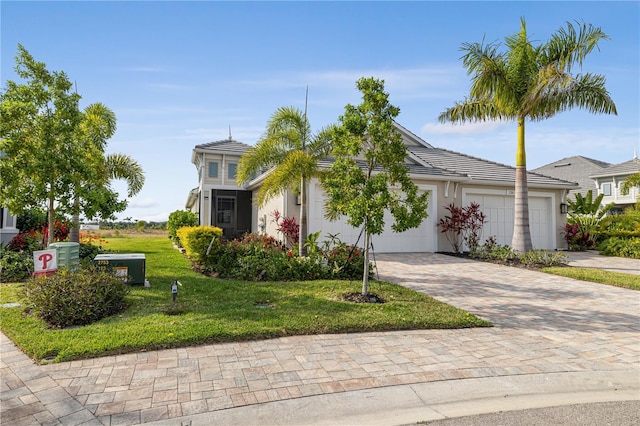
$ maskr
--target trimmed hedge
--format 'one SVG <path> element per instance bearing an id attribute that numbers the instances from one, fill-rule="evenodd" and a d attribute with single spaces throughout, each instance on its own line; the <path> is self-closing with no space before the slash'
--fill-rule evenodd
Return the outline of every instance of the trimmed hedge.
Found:
<path id="1" fill-rule="evenodd" d="M 192 261 L 196 263 L 203 263 L 207 258 L 206 252 L 215 236 L 214 243 L 219 242 L 222 236 L 223 232 L 221 228 L 210 226 L 187 226 L 179 228 L 176 232 L 176 235 L 185 251 L 186 256 Z"/>

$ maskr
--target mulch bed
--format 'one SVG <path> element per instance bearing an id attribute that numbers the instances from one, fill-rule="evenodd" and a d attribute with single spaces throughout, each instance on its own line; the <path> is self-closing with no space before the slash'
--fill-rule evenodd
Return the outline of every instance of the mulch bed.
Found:
<path id="1" fill-rule="evenodd" d="M 347 294 L 343 297 L 343 300 L 352 302 L 357 303 L 384 303 L 384 299 L 375 294 L 371 293 L 364 295 L 359 292 L 355 292 Z"/>

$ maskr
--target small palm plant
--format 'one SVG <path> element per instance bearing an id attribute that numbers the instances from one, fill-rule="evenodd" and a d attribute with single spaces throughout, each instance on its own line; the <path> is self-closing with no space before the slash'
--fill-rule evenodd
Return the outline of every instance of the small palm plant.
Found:
<path id="1" fill-rule="evenodd" d="M 615 203 L 610 203 L 604 206 L 601 205 L 604 194 L 601 194 L 593 198 L 593 191 L 590 189 L 584 197 L 579 193 L 575 194 L 575 201 L 571 200 L 567 200 L 570 210 L 569 215 L 565 229 L 565 238 L 571 249 L 583 250 L 593 248 L 596 243 L 599 226 L 602 219 L 611 209 Z"/>

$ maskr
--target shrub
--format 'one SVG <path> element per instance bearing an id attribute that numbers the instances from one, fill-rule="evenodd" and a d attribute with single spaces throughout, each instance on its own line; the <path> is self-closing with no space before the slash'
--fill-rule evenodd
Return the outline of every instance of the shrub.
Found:
<path id="1" fill-rule="evenodd" d="M 194 262 L 201 264 L 206 263 L 207 253 L 206 253 L 210 245 L 212 245 L 212 239 L 214 239 L 214 243 L 219 244 L 223 232 L 221 228 L 209 226 L 185 226 L 180 228 L 176 231 L 176 235 L 179 240 L 181 245 L 185 250 L 187 257 Z"/>
<path id="2" fill-rule="evenodd" d="M 22 232 L 27 232 L 33 230 L 39 231 L 43 229 L 48 221 L 47 216 L 47 212 L 43 210 L 39 209 L 30 209 L 25 211 L 17 216 L 16 227 Z"/>
<path id="3" fill-rule="evenodd" d="M 629 238 L 611 237 L 603 241 L 597 246 L 601 254 L 609 256 L 629 257 L 630 258 L 640 259 L 640 237 Z"/>
<path id="4" fill-rule="evenodd" d="M 295 217 L 283 217 L 277 209 L 272 213 L 273 221 L 278 227 L 277 231 L 283 233 L 285 240 L 285 244 L 287 248 L 293 248 L 299 241 L 299 226 L 296 222 Z"/>
<path id="5" fill-rule="evenodd" d="M 21 232 L 13 237 L 9 243 L 7 247 L 8 250 L 17 251 L 24 251 L 30 253 L 34 251 L 44 249 L 45 245 L 45 240 L 41 232 L 33 230 L 29 230 L 24 232 Z"/>
<path id="6" fill-rule="evenodd" d="M 31 253 L 26 251 L 18 252 L 3 248 L 0 251 L 0 282 L 15 282 L 22 281 L 30 276 L 33 271 L 33 257 Z"/>
<path id="7" fill-rule="evenodd" d="M 472 202 L 468 207 L 457 207 L 453 203 L 445 208 L 450 214 L 440 219 L 439 224 L 442 233 L 444 233 L 456 253 L 461 253 L 463 242 L 466 243 L 470 251 L 474 251 L 478 247 L 480 235 L 484 224 L 486 220 L 484 213 L 480 209 L 479 204 Z"/>
<path id="8" fill-rule="evenodd" d="M 213 275 L 223 278 L 230 278 L 253 281 L 267 280 L 274 281 L 323 279 L 349 279 L 362 276 L 364 268 L 364 257 L 362 249 L 344 244 L 334 237 L 329 242 L 325 242 L 322 250 L 315 243 L 316 235 L 312 233 L 310 256 L 304 257 L 296 256 L 293 250 L 287 250 L 279 241 L 269 236 L 254 234 L 248 234 L 237 240 L 226 241 L 219 239 L 215 240 L 208 255 L 192 256 L 193 260 L 199 256 L 200 261 L 194 261 L 195 268 L 206 274 Z M 202 251 L 207 251 L 205 246 Z"/>
<path id="9" fill-rule="evenodd" d="M 628 208 L 621 214 L 608 216 L 602 219 L 599 225 L 599 232 L 606 236 L 617 231 L 625 231 L 631 233 L 638 233 L 634 236 L 640 236 L 640 211 L 632 208 Z"/>
<path id="10" fill-rule="evenodd" d="M 594 248 L 596 243 L 595 239 L 589 230 L 591 228 L 582 226 L 580 223 L 576 222 L 571 223 L 567 222 L 564 228 L 564 238 L 568 245 L 569 250 L 583 251 Z"/>
<path id="11" fill-rule="evenodd" d="M 106 317 L 123 311 L 126 307 L 125 297 L 130 290 L 123 281 L 106 272 L 100 272 L 92 269 L 75 272 L 63 269 L 52 275 L 42 275 L 32 278 L 26 282 L 23 288 L 23 295 L 28 303 L 28 307 L 33 313 L 53 327 L 60 328 L 76 325 L 83 325 L 92 323 Z"/>
<path id="12" fill-rule="evenodd" d="M 533 250 L 517 254 L 519 263 L 525 266 L 537 268 L 550 267 L 564 265 L 567 263 L 567 256 L 560 252 L 545 250 Z"/>
<path id="13" fill-rule="evenodd" d="M 476 249 L 470 252 L 470 257 L 474 258 L 506 262 L 513 261 L 517 256 L 516 254 L 510 246 L 506 245 L 501 246 L 497 244 L 496 236 L 492 236 L 487 239 L 483 245 L 476 247 Z"/>
<path id="14" fill-rule="evenodd" d="M 567 260 L 566 255 L 560 252 L 544 250 L 532 250 L 521 253 L 515 253 L 509 245 L 498 246 L 495 236 L 491 236 L 485 243 L 470 253 L 470 257 L 478 259 L 511 264 L 519 264 L 527 267 L 538 268 L 565 265 Z"/>
<path id="15" fill-rule="evenodd" d="M 330 269 L 330 278 L 344 278 L 351 279 L 362 276 L 364 271 L 364 251 L 357 247 L 340 242 L 330 249 L 325 254 L 327 263 Z M 371 267 L 369 271 L 373 271 Z"/>
<path id="16" fill-rule="evenodd" d="M 170 214 L 168 219 L 167 226 L 169 237 L 173 240 L 180 246 L 180 242 L 176 234 L 178 229 L 186 226 L 193 227 L 198 225 L 198 214 L 185 210 L 176 210 Z"/>

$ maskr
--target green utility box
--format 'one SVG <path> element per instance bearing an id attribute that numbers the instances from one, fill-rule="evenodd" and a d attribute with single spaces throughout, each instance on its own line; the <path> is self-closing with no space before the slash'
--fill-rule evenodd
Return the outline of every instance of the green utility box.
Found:
<path id="1" fill-rule="evenodd" d="M 79 243 L 73 242 L 57 242 L 49 245 L 49 248 L 56 248 L 57 261 L 57 265 L 58 269 L 63 268 L 63 267 L 74 271 L 78 270 L 79 266 Z"/>
<path id="2" fill-rule="evenodd" d="M 95 256 L 94 263 L 99 269 L 111 271 L 118 277 L 130 284 L 138 284 L 145 285 L 146 263 L 145 254 L 100 254 Z"/>

